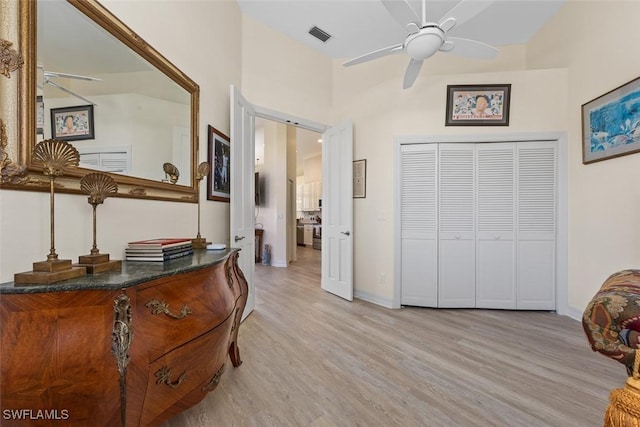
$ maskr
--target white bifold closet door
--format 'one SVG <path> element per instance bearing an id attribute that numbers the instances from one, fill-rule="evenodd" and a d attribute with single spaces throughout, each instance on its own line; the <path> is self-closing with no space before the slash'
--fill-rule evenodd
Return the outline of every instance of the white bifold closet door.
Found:
<path id="1" fill-rule="evenodd" d="M 475 276 L 476 272 L 475 199 L 475 144 L 439 144 L 439 218 L 438 307 L 475 307 L 476 303 Z"/>
<path id="2" fill-rule="evenodd" d="M 402 304 L 429 307 L 437 307 L 438 303 L 438 237 L 437 168 L 438 144 L 415 144 L 401 146 L 400 164 L 401 232 L 401 262 Z"/>
<path id="3" fill-rule="evenodd" d="M 432 307 L 520 309 L 555 310 L 556 208 L 556 143 L 552 141 L 501 143 L 451 143 L 402 145 L 400 149 L 401 268 L 401 304 Z"/>
<path id="4" fill-rule="evenodd" d="M 516 309 L 516 235 L 515 231 L 516 203 L 515 183 L 516 179 L 516 145 L 512 143 L 489 143 L 477 145 L 477 210 L 476 295 L 476 308 L 493 308 Z"/>

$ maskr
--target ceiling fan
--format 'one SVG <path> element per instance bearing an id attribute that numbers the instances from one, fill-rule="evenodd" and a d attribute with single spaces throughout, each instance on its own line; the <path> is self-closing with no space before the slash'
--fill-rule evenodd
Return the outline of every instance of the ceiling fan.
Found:
<path id="1" fill-rule="evenodd" d="M 463 0 L 450 10 L 437 22 L 428 22 L 426 16 L 426 0 L 422 0 L 422 15 L 421 20 L 408 0 L 380 0 L 386 9 L 397 22 L 407 29 L 408 34 L 404 42 L 373 51 L 345 62 L 343 66 L 350 66 L 400 52 L 406 52 L 411 58 L 404 77 L 403 88 L 406 89 L 411 87 L 415 81 L 424 61 L 439 51 L 451 53 L 478 59 L 493 59 L 499 51 L 494 47 L 479 41 L 448 36 L 447 34 L 453 27 L 461 25 L 474 17 L 491 5 L 495 0 L 478 1 L 474 0 Z"/>

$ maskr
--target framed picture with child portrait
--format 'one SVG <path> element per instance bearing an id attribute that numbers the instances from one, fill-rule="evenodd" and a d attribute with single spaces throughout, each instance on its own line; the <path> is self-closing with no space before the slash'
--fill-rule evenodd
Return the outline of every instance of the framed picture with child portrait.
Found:
<path id="1" fill-rule="evenodd" d="M 50 110 L 51 116 L 52 138 L 67 141 L 94 139 L 95 137 L 93 109 L 93 105 L 78 106 L 59 108 L 53 108 Z"/>
<path id="2" fill-rule="evenodd" d="M 497 85 L 447 85 L 446 119 L 445 126 L 509 126 L 509 116 L 511 84 L 499 84 Z"/>

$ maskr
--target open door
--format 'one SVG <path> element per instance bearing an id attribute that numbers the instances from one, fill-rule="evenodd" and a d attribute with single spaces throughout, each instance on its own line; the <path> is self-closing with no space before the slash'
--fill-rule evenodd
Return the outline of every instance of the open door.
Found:
<path id="1" fill-rule="evenodd" d="M 241 248 L 238 263 L 248 283 L 248 299 L 241 319 L 246 318 L 253 310 L 255 306 L 255 288 L 254 281 L 255 259 L 255 219 L 254 215 L 255 207 L 255 197 L 254 178 L 255 166 L 254 162 L 255 142 L 255 112 L 253 106 L 246 100 L 235 86 L 231 85 L 230 103 L 231 115 L 230 137 L 231 157 L 230 226 L 230 241 L 231 247 Z"/>
<path id="2" fill-rule="evenodd" d="M 329 129 L 323 134 L 322 161 L 323 202 L 322 211 L 322 252 L 321 285 L 322 289 L 348 300 L 353 301 L 353 182 L 352 178 L 353 144 L 353 126 L 351 120 Z"/>

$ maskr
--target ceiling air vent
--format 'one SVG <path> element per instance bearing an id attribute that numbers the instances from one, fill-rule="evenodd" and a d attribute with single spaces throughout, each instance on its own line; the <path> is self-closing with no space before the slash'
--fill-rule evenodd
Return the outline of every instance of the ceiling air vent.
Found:
<path id="1" fill-rule="evenodd" d="M 309 30 L 309 34 L 310 34 L 318 39 L 324 43 L 325 42 L 330 38 L 331 38 L 331 35 L 316 26 L 314 26 Z"/>

